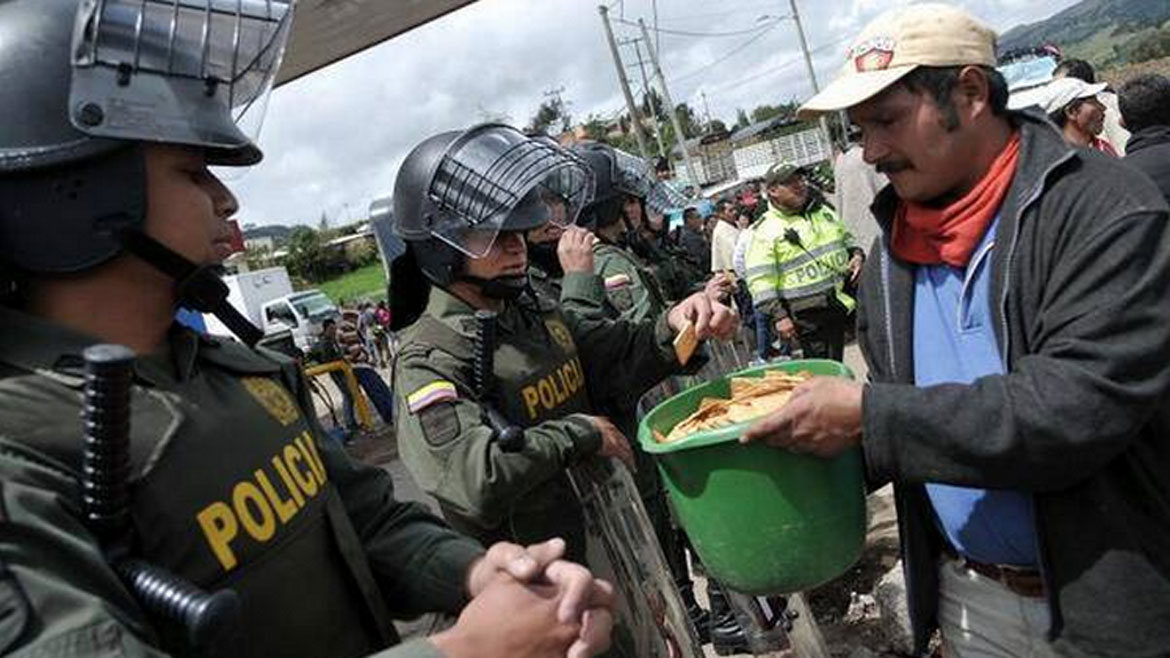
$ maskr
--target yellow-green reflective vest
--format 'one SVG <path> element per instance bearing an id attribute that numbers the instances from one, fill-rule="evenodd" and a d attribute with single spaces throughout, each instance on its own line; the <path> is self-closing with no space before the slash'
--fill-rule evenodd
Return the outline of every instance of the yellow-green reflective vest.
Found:
<path id="1" fill-rule="evenodd" d="M 855 300 L 842 291 L 850 258 L 849 251 L 854 245 L 851 233 L 830 208 L 823 205 L 807 215 L 787 214 L 769 203 L 769 208 L 757 224 L 745 260 L 748 287 L 755 305 L 778 299 L 790 302 L 799 299 L 832 292 L 847 310 L 855 308 Z M 784 238 L 789 229 L 799 235 L 800 247 Z"/>

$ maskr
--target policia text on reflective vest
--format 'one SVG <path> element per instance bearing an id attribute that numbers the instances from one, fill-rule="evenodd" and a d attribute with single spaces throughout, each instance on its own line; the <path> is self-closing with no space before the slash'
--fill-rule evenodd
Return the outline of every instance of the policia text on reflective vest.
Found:
<path id="1" fill-rule="evenodd" d="M 841 290 L 850 259 L 850 250 L 854 247 L 852 235 L 827 206 L 823 205 L 805 215 L 787 214 L 771 205 L 757 225 L 746 259 L 748 285 L 754 305 L 763 306 L 778 300 L 787 304 L 798 300 L 833 295 L 847 312 L 855 307 L 855 300 Z"/>

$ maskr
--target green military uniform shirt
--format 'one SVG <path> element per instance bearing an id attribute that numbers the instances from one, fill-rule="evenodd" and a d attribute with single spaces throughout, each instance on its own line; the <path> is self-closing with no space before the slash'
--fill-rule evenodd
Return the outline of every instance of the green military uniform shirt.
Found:
<path id="1" fill-rule="evenodd" d="M 594 272 L 603 279 L 607 296 L 611 304 L 619 311 L 621 319 L 635 322 L 639 322 L 656 317 L 667 309 L 667 301 L 659 283 L 650 270 L 643 265 L 640 260 L 626 249 L 607 243 L 599 242 L 594 248 Z"/>
<path id="2" fill-rule="evenodd" d="M 671 346 L 672 332 L 663 316 L 656 322 L 633 324 L 611 321 L 598 314 L 561 314 L 554 304 L 527 300 L 507 304 L 498 317 L 494 372 L 496 396 L 490 403 L 513 424 L 524 429 L 525 447 L 521 453 L 504 453 L 491 439 L 493 431 L 486 421 L 487 400 L 481 399 L 473 384 L 475 341 L 474 309 L 440 288 L 433 288 L 425 315 L 403 333 L 401 352 L 395 367 L 395 390 L 401 391 L 398 439 L 402 458 L 421 487 L 437 499 L 449 522 L 486 542 L 504 539 L 526 544 L 559 535 L 567 539 L 572 557 L 581 560 L 583 550 L 581 513 L 563 472 L 566 466 L 597 453 L 602 438 L 586 416 L 593 413 L 592 392 L 604 390 L 642 390 L 679 367 Z M 591 274 L 569 273 L 563 281 L 567 293 L 589 296 L 597 287 Z"/>
<path id="3" fill-rule="evenodd" d="M 666 299 L 672 301 L 678 301 L 692 293 L 700 291 L 709 273 L 702 271 L 697 264 L 693 263 L 685 250 L 662 243 L 656 235 L 649 237 L 643 234 L 631 238 L 630 247 L 643 265 L 658 282 Z"/>
<path id="4" fill-rule="evenodd" d="M 457 612 L 465 602 L 465 575 L 483 547 L 454 533 L 418 505 L 395 502 L 389 476 L 381 470 L 352 463 L 331 441 L 323 441 L 303 384 L 294 368 L 232 342 L 206 338 L 177 326 L 170 331 L 164 351 L 136 360 L 131 423 L 132 493 L 131 516 L 135 537 L 135 556 L 175 572 L 205 589 L 234 588 L 242 599 L 242 639 L 232 656 L 361 656 L 398 642 L 389 617 L 433 611 Z M 81 517 L 79 476 L 82 442 L 82 349 L 95 341 L 22 313 L 0 308 L 0 653 L 33 656 L 153 656 L 190 654 L 180 630 L 147 617 L 115 573 Z M 385 656 L 435 656 L 435 648 L 421 640 L 389 650 Z"/>

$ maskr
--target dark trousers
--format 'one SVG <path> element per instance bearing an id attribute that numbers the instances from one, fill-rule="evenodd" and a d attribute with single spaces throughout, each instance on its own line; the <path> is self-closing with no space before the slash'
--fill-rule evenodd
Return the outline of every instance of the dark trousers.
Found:
<path id="1" fill-rule="evenodd" d="M 379 373 L 372 368 L 361 366 L 353 368 L 355 378 L 383 422 L 388 424 L 392 423 L 393 417 L 394 402 L 391 390 Z"/>
<path id="2" fill-rule="evenodd" d="M 803 350 L 804 358 L 820 358 L 841 361 L 843 356 L 845 333 L 849 318 L 845 310 L 834 299 L 829 306 L 801 311 L 793 318 L 798 330 L 798 339 Z"/>
<path id="3" fill-rule="evenodd" d="M 333 371 L 329 373 L 342 398 L 343 407 L 342 418 L 342 426 L 347 430 L 355 430 L 358 426 L 355 413 L 353 400 L 348 387 L 347 381 L 343 373 L 339 371 Z"/>

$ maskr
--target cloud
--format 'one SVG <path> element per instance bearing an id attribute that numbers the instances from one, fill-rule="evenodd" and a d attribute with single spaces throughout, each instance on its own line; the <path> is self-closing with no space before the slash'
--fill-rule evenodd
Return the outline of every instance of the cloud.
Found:
<path id="1" fill-rule="evenodd" d="M 526 124 L 548 91 L 560 87 L 574 117 L 611 116 L 625 109 L 595 3 L 588 0 L 483 0 L 274 91 L 260 142 L 267 159 L 232 185 L 240 199 L 242 220 L 260 224 L 316 223 L 324 212 L 335 221 L 354 221 L 365 216 L 370 200 L 390 194 L 399 164 L 413 146 L 430 135 L 505 115 L 516 125 Z M 702 91 L 712 116 L 733 123 L 736 109 L 808 97 L 811 91 L 792 22 L 764 19 L 787 13 L 783 0 L 658 0 L 659 27 L 674 32 L 706 33 L 739 32 L 761 26 L 767 30 L 726 37 L 704 37 L 659 33 L 660 56 L 673 98 L 703 112 Z M 824 85 L 839 67 L 849 37 L 880 11 L 908 0 L 799 0 L 817 76 Z M 966 0 L 963 4 L 1001 30 L 1055 13 L 1076 0 Z M 652 0 L 622 0 L 611 9 L 616 35 L 621 41 L 641 36 L 637 28 L 618 21 L 652 20 Z M 632 46 L 622 47 L 635 93 L 643 87 Z"/>

